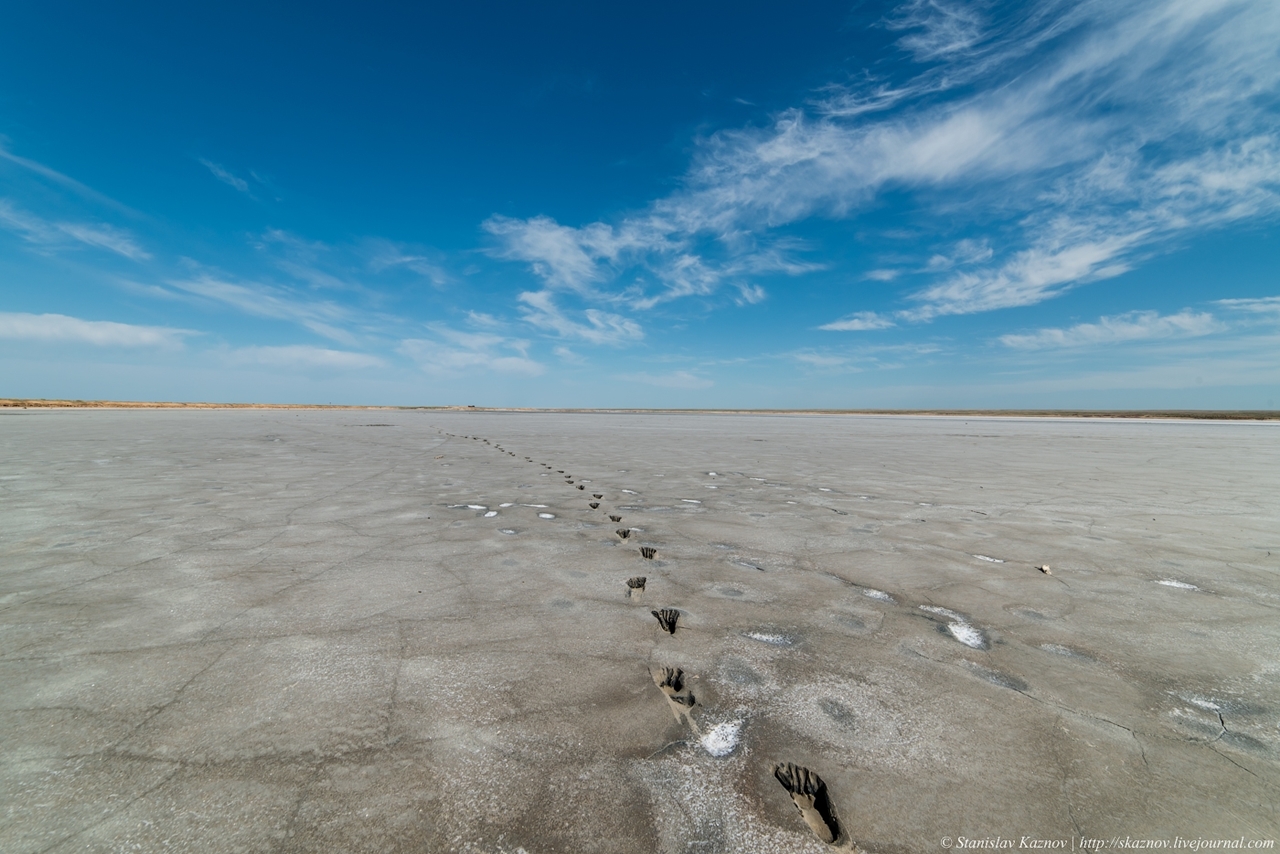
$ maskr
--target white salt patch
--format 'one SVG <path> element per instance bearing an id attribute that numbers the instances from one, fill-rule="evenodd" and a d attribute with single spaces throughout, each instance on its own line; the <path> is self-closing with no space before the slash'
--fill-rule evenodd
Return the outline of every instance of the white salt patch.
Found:
<path id="1" fill-rule="evenodd" d="M 833 491 L 829 488 L 821 488 L 820 486 L 819 491 L 828 492 Z"/>
<path id="2" fill-rule="evenodd" d="M 1065 646 L 1051 643 L 1047 643 L 1040 646 L 1041 649 L 1058 655 L 1067 656 L 1073 656 L 1074 654 L 1072 650 Z"/>
<path id="3" fill-rule="evenodd" d="M 1002 559 L 998 559 L 994 558 L 984 555 L 978 554 L 972 555 L 977 559 L 989 562 L 998 563 L 1003 563 L 1006 562 Z"/>
<path id="4" fill-rule="evenodd" d="M 466 505 L 467 509 L 478 510 L 487 510 L 488 508 L 483 505 Z"/>
<path id="5" fill-rule="evenodd" d="M 515 535 L 517 532 L 513 529 L 500 529 L 499 532 L 503 534 L 510 535 Z"/>
<path id="6" fill-rule="evenodd" d="M 515 505 L 513 504 L 515 503 L 508 502 L 500 504 L 501 509 L 502 508 L 507 508 Z"/>
<path id="7" fill-rule="evenodd" d="M 981 649 L 985 647 L 985 639 L 980 631 L 967 623 L 959 622 L 947 624 L 947 629 L 954 638 L 963 644 L 972 648 Z"/>
<path id="8" fill-rule="evenodd" d="M 917 504 L 920 506 L 935 506 L 931 503 L 927 503 L 921 502 Z"/>
<path id="9" fill-rule="evenodd" d="M 699 504 L 703 503 L 699 500 L 687 499 L 681 499 L 682 502 L 689 503 Z"/>
<path id="10" fill-rule="evenodd" d="M 753 477 L 749 478 L 754 481 L 762 482 L 766 482 L 766 478 Z"/>
<path id="11" fill-rule="evenodd" d="M 794 505 L 798 504 L 798 502 L 789 500 L 784 503 Z"/>
<path id="12" fill-rule="evenodd" d="M 627 494 L 638 495 L 638 493 L 634 491 L 627 489 L 623 489 L 622 492 Z"/>
<path id="13" fill-rule="evenodd" d="M 936 614 L 958 622 L 964 622 L 965 618 L 961 614 L 942 607 L 927 605 L 920 605 L 920 609 L 930 613 Z"/>
<path id="14" fill-rule="evenodd" d="M 756 632 L 744 632 L 745 636 L 761 642 L 779 646 L 788 646 L 792 644 L 792 640 L 784 635 L 779 634 Z"/>
<path id="15" fill-rule="evenodd" d="M 710 730 L 701 740 L 702 747 L 711 755 L 715 757 L 721 757 L 729 755 L 737 746 L 743 721 L 737 720 L 719 724 Z"/>
<path id="16" fill-rule="evenodd" d="M 523 504 L 523 506 L 534 508 L 544 508 L 548 506 L 544 504 Z"/>
<path id="17" fill-rule="evenodd" d="M 862 591 L 864 596 L 877 600 L 892 603 L 895 601 L 891 595 L 883 591 L 867 588 Z"/>
<path id="18" fill-rule="evenodd" d="M 556 518 L 554 514 L 550 513 L 539 513 L 537 517 L 544 519 L 552 519 Z"/>
<path id="19" fill-rule="evenodd" d="M 706 488 L 713 489 L 718 489 L 718 486 L 714 485 L 706 485 Z"/>
<path id="20" fill-rule="evenodd" d="M 1197 586 L 1184 582 L 1172 579 L 1162 579 L 1155 582 L 1158 584 L 1179 589 L 1192 590 L 1199 590 Z"/>
<path id="21" fill-rule="evenodd" d="M 497 516 L 498 512 L 495 510 L 492 510 L 485 512 L 484 517 L 488 518 Z"/>
<path id="22" fill-rule="evenodd" d="M 714 472 L 708 472 L 708 475 L 713 477 L 718 476 L 716 472 L 712 471 Z"/>
<path id="23" fill-rule="evenodd" d="M 1218 712 L 1222 709 L 1218 703 L 1196 696 L 1182 696 L 1181 698 L 1190 703 L 1200 708 L 1209 711 Z"/>

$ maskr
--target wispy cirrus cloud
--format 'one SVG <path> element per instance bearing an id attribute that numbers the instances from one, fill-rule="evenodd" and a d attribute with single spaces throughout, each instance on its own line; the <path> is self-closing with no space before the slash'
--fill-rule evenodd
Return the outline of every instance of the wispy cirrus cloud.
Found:
<path id="1" fill-rule="evenodd" d="M 1276 314 L 1280 316 L 1280 296 L 1269 296 L 1271 297 L 1222 299 L 1214 302 L 1216 304 L 1230 310 L 1260 315 Z"/>
<path id="2" fill-rule="evenodd" d="M 808 351 L 802 351 L 791 354 L 796 361 L 808 366 L 815 368 L 827 370 L 847 368 L 850 364 L 850 359 L 846 356 Z"/>
<path id="3" fill-rule="evenodd" d="M 437 287 L 444 287 L 455 283 L 456 277 L 449 271 L 446 263 L 439 253 L 419 248 L 409 248 L 385 239 L 374 238 L 363 242 L 361 250 L 365 256 L 367 265 L 372 272 L 379 273 L 390 270 L 407 270 L 426 279 Z"/>
<path id="4" fill-rule="evenodd" d="M 355 370 L 385 367 L 385 361 L 379 357 L 364 353 L 329 349 L 306 345 L 284 345 L 280 346 L 255 346 L 238 348 L 229 352 L 226 356 L 228 362 L 241 365 L 260 365 L 279 368 L 341 370 Z"/>
<path id="5" fill-rule="evenodd" d="M 520 307 L 524 321 L 536 327 L 564 338 L 575 338 L 594 344 L 618 344 L 643 339 L 643 331 L 637 323 L 622 316 L 597 309 L 587 309 L 581 312 L 584 321 L 574 320 L 555 303 L 554 296 L 550 291 L 523 292 L 519 295 Z"/>
<path id="6" fill-rule="evenodd" d="M 862 331 L 884 329 L 896 326 L 896 324 L 892 319 L 873 312 L 864 311 L 855 313 L 845 318 L 822 325 L 817 328 L 829 331 Z"/>
<path id="7" fill-rule="evenodd" d="M 618 379 L 663 388 L 690 390 L 699 390 L 709 388 L 714 385 L 714 381 L 687 371 L 681 370 L 663 374 L 655 374 L 643 372 L 619 375 Z"/>
<path id="8" fill-rule="evenodd" d="M 946 0 L 911 0 L 885 19 L 884 26 L 904 33 L 897 44 L 922 66 L 917 76 L 828 87 L 809 105 L 780 112 L 768 126 L 719 131 L 702 140 L 681 189 L 618 221 L 569 226 L 547 217 L 490 219 L 485 228 L 498 240 L 500 257 L 526 262 L 550 290 L 570 290 L 585 298 L 644 310 L 666 300 L 709 295 L 736 278 L 747 278 L 775 234 L 804 220 L 855 218 L 888 192 L 911 192 L 919 201 L 921 218 L 935 217 L 977 233 L 916 265 L 897 321 L 910 322 L 1036 304 L 1085 284 L 1115 277 L 1186 237 L 1239 221 L 1280 214 L 1280 114 L 1265 105 L 1280 95 L 1280 18 L 1264 3 L 1241 0 L 1143 0 L 1122 4 L 1093 0 L 974 5 Z M 899 271 L 877 270 L 869 278 L 896 281 Z"/>
<path id="9" fill-rule="evenodd" d="M 219 181 L 246 195 L 252 196 L 249 184 L 246 180 L 238 176 L 222 165 L 205 158 L 198 158 L 199 162 L 208 169 L 211 174 Z"/>
<path id="10" fill-rule="evenodd" d="M 651 246 L 655 235 L 643 237 L 635 224 L 629 224 L 619 231 L 604 223 L 595 223 L 579 228 L 564 226 L 545 216 L 537 216 L 524 220 L 495 215 L 483 223 L 484 230 L 500 239 L 499 255 L 504 258 L 529 262 L 534 273 L 551 289 L 573 291 L 584 295 L 589 294 L 593 286 L 608 277 L 608 266 L 618 260 L 620 254 L 626 249 Z"/>
<path id="11" fill-rule="evenodd" d="M 81 343 L 99 346 L 176 348 L 182 346 L 184 338 L 198 334 L 192 330 L 164 327 L 129 324 L 110 321 L 89 320 L 58 314 L 36 314 L 0 312 L 0 339 L 68 343 Z"/>
<path id="12" fill-rule="evenodd" d="M 937 0 L 912 0 L 899 7 L 885 20 L 884 25 L 890 29 L 907 32 L 898 41 L 899 46 L 913 54 L 917 61 L 924 62 L 950 58 L 958 54 L 969 54 L 984 36 L 984 20 L 979 3 L 941 2 Z"/>
<path id="13" fill-rule="evenodd" d="M 343 327 L 353 319 L 350 309 L 331 301 L 310 299 L 287 288 L 255 282 L 236 282 L 207 272 L 190 278 L 169 280 L 167 284 L 172 288 L 190 295 L 226 305 L 251 316 L 278 319 L 294 322 L 324 337 L 350 345 L 355 343 L 355 337 Z"/>
<path id="14" fill-rule="evenodd" d="M 537 376 L 545 372 L 545 366 L 528 356 L 529 341 L 488 332 L 470 332 L 454 329 L 441 324 L 433 324 L 428 327 L 433 334 L 433 338 L 413 338 L 403 340 L 397 350 L 427 372 L 439 375 L 454 374 L 476 369 L 526 376 Z"/>
<path id="15" fill-rule="evenodd" d="M 762 241 L 744 233 L 717 236 L 733 249 L 713 257 L 699 247 L 699 229 L 690 230 L 657 206 L 651 214 L 626 219 L 616 226 L 599 222 L 576 228 L 562 225 L 543 215 L 524 220 L 494 216 L 484 223 L 485 230 L 500 241 L 495 254 L 502 258 L 527 262 L 549 291 L 570 291 L 578 296 L 644 310 L 684 297 L 712 295 L 725 283 L 732 283 L 743 300 L 761 296 L 764 290 L 749 277 L 764 273 L 798 275 L 824 268 L 821 264 L 797 259 L 794 239 Z M 624 273 L 632 275 L 632 282 L 619 288 L 615 283 Z"/>
<path id="16" fill-rule="evenodd" d="M 1175 314 L 1163 316 L 1154 311 L 1136 311 L 1114 316 L 1103 317 L 1094 323 L 1082 323 L 1066 328 L 1044 328 L 1031 333 L 1002 335 L 998 340 L 1005 346 L 1021 350 L 1057 349 L 1117 344 L 1128 342 L 1154 339 L 1198 337 L 1223 331 L 1229 328 L 1211 314 L 1185 309 Z"/>
<path id="17" fill-rule="evenodd" d="M 0 163 L 11 164 L 54 185 L 67 189 L 86 200 L 131 216 L 138 216 L 136 212 L 117 201 L 58 171 L 34 160 L 13 154 L 0 138 Z"/>
<path id="18" fill-rule="evenodd" d="M 109 224 L 49 220 L 18 207 L 8 200 L 0 199 L 0 226 L 20 236 L 25 242 L 40 247 L 53 250 L 77 247 L 88 247 L 105 250 L 132 260 L 145 260 L 151 258 L 150 254 L 140 247 L 133 236 L 128 231 Z"/>

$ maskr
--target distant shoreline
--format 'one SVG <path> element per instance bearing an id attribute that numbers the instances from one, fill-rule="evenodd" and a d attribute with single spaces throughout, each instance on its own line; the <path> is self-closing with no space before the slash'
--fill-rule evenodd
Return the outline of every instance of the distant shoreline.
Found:
<path id="1" fill-rule="evenodd" d="M 662 413 L 683 414 L 836 415 L 986 417 L 1032 418 L 1037 417 L 1072 418 L 1224 420 L 1251 421 L 1280 420 L 1280 410 L 1119 410 L 953 409 L 743 409 L 721 408 L 697 409 L 657 408 L 588 408 L 480 407 L 459 405 L 424 406 L 188 402 L 0 398 L 0 409 L 150 409 L 173 410 L 305 410 L 485 412 L 651 414 Z"/>

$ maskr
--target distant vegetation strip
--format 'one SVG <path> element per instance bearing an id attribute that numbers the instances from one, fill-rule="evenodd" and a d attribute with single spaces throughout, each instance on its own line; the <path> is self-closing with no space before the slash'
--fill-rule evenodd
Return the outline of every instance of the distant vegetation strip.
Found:
<path id="1" fill-rule="evenodd" d="M 1049 410 L 1013 409 L 744 409 L 582 408 L 480 407 L 466 405 L 402 406 L 315 404 L 128 401 L 0 398 L 0 408 L 177 409 L 232 409 L 442 411 L 642 414 L 646 413 L 699 414 L 773 414 L 923 416 L 1115 418 L 1239 420 L 1280 420 L 1279 410 Z"/>

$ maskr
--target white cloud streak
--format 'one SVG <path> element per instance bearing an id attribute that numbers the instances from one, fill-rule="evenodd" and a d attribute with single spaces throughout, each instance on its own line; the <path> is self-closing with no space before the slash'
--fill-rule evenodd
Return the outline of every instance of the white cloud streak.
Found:
<path id="1" fill-rule="evenodd" d="M 397 269 L 405 269 L 428 280 L 436 287 L 444 287 L 454 283 L 455 279 L 448 271 L 443 261 L 432 253 L 408 250 L 390 241 L 379 239 L 366 240 L 365 246 L 368 268 L 376 273 Z"/>
<path id="2" fill-rule="evenodd" d="M 822 325 L 818 329 L 829 331 L 863 331 L 889 328 L 897 325 L 892 319 L 874 312 L 862 311 L 842 319 Z"/>
<path id="3" fill-rule="evenodd" d="M 1197 337 L 1224 331 L 1228 327 L 1209 313 L 1184 310 L 1174 315 L 1162 315 L 1154 311 L 1135 311 L 1120 315 L 1100 318 L 1096 323 L 1083 323 L 1067 328 L 1045 328 L 1026 334 L 1010 334 L 999 337 L 1000 342 L 1008 347 L 1021 350 L 1059 349 L 1110 345 L 1142 340 Z"/>
<path id="4" fill-rule="evenodd" d="M 137 325 L 106 321 L 88 320 L 57 314 L 0 313 L 0 339 L 65 343 L 77 343 L 116 347 L 153 347 L 170 348 L 181 347 L 185 336 L 199 334 L 191 330 L 164 327 Z"/>
<path id="5" fill-rule="evenodd" d="M 713 381 L 696 375 L 688 371 L 675 371 L 667 374 L 654 374 L 643 372 L 620 375 L 618 379 L 657 387 L 688 390 L 699 390 L 709 388 L 715 385 Z"/>
<path id="6" fill-rule="evenodd" d="M 381 358 L 363 353 L 328 349 L 305 345 L 286 345 L 282 346 L 254 346 L 235 349 L 226 356 L 231 364 L 247 364 L 289 369 L 355 370 L 385 367 L 385 363 Z"/>
<path id="7" fill-rule="evenodd" d="M 416 338 L 403 340 L 397 351 L 418 364 L 423 370 L 436 375 L 447 375 L 478 369 L 504 374 L 537 376 L 545 372 L 545 366 L 528 356 L 527 351 L 531 342 L 487 332 L 465 332 L 434 323 L 429 328 L 436 338 Z"/>
<path id="8" fill-rule="evenodd" d="M 1241 298 L 1217 300 L 1216 304 L 1233 311 L 1240 311 L 1255 314 L 1275 314 L 1280 316 L 1280 296 L 1256 298 Z"/>
<path id="9" fill-rule="evenodd" d="M 555 303 L 550 291 L 522 292 L 519 297 L 523 319 L 529 324 L 564 338 L 575 338 L 594 344 L 618 344 L 643 339 L 643 331 L 637 323 L 621 316 L 596 309 L 588 309 L 582 312 L 585 323 L 574 320 L 564 313 Z"/>
<path id="10" fill-rule="evenodd" d="M 199 162 L 207 168 L 216 179 L 246 195 L 253 195 L 247 182 L 223 166 L 204 158 L 199 158 Z"/>
<path id="11" fill-rule="evenodd" d="M 74 179 L 38 162 L 12 153 L 0 142 L 0 160 L 17 166 L 50 182 L 69 189 L 84 198 L 126 214 L 137 216 L 136 212 L 124 205 Z"/>
<path id="12" fill-rule="evenodd" d="M 946 59 L 958 54 L 968 54 L 983 35 L 983 21 L 977 4 L 944 2 L 937 0 L 912 0 L 899 7 L 884 23 L 889 29 L 910 31 L 897 42 L 903 49 L 912 53 L 921 62 Z"/>
<path id="13" fill-rule="evenodd" d="M 27 243 L 51 249 L 64 249 L 77 244 L 111 252 L 133 260 L 145 260 L 152 256 L 142 249 L 129 232 L 111 225 L 49 220 L 19 208 L 7 200 L 0 199 L 0 226 L 18 235 Z"/>
<path id="14" fill-rule="evenodd" d="M 252 316 L 285 320 L 297 323 L 320 335 L 349 345 L 354 344 L 354 337 L 339 325 L 350 321 L 350 311 L 332 302 L 306 300 L 283 288 L 255 283 L 246 284 L 226 281 L 218 277 L 206 274 L 194 278 L 168 281 L 170 286 L 186 293 L 224 304 Z"/>

